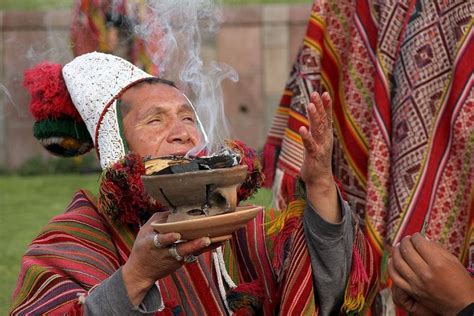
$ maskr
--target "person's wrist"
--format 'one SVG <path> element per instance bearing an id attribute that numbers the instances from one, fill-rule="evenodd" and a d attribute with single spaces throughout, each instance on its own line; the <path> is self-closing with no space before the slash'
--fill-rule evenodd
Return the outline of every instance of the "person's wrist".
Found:
<path id="1" fill-rule="evenodd" d="M 316 193 L 319 193 L 324 194 L 331 191 L 335 189 L 336 184 L 333 177 L 332 173 L 329 173 L 312 178 L 304 179 L 307 193 L 309 191 Z"/>
<path id="2" fill-rule="evenodd" d="M 122 277 L 124 281 L 131 302 L 135 305 L 139 304 L 144 296 L 147 292 L 153 285 L 156 281 L 141 275 L 139 272 L 129 260 L 122 267 Z"/>
<path id="3" fill-rule="evenodd" d="M 470 280 L 471 282 L 471 290 L 464 293 L 460 293 L 460 297 L 459 295 L 460 300 L 459 301 L 453 309 L 453 315 L 457 315 L 467 307 L 472 304 L 474 303 L 474 280 Z"/>

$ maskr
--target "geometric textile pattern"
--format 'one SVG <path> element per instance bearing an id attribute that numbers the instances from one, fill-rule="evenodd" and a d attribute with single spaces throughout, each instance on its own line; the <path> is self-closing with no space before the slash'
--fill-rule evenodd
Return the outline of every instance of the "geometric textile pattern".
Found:
<path id="1" fill-rule="evenodd" d="M 306 34 L 285 89 L 264 149 L 264 165 L 268 186 L 273 185 L 282 208 L 295 194 L 289 188 L 299 173 L 303 148 L 298 130 L 301 125 L 306 125 L 305 109 L 311 91 L 328 91 L 333 101 L 335 140 L 333 156 L 334 174 L 341 182 L 352 208 L 363 217 L 366 235 L 381 259 L 386 246 L 395 244 L 405 236 L 425 229 L 429 239 L 439 241 L 467 266 L 474 264 L 474 78 L 473 74 L 474 64 L 474 1 L 415 0 L 407 1 L 354 1 L 316 0 L 313 5 Z"/>

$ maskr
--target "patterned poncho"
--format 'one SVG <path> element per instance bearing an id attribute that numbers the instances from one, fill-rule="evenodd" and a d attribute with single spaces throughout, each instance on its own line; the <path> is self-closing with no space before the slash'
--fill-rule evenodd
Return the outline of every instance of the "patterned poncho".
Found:
<path id="1" fill-rule="evenodd" d="M 298 131 L 300 126 L 308 124 L 305 109 L 312 91 L 328 91 L 333 99 L 334 119 L 336 137 L 333 156 L 334 172 L 341 182 L 351 205 L 364 219 L 366 235 L 375 250 L 377 261 L 383 269 L 382 260 L 388 249 L 407 235 L 423 230 L 431 240 L 439 241 L 467 266 L 474 265 L 474 64 L 474 1 L 441 1 L 419 0 L 393 1 L 357 1 L 315 0 L 304 39 L 267 139 L 264 164 L 268 187 L 273 184 L 279 195 L 279 201 L 282 206 L 293 199 L 295 182 L 303 160 L 303 145 Z"/>
<path id="2" fill-rule="evenodd" d="M 78 191 L 65 213 L 54 218 L 30 245 L 22 260 L 22 266 L 10 311 L 13 315 L 46 314 L 57 314 L 74 315 L 83 314 L 83 306 L 79 299 L 115 272 L 128 259 L 137 231 L 126 225 L 113 222 L 98 209 L 93 197 L 85 191 Z M 262 213 L 244 228 L 234 233 L 232 240 L 223 249 L 227 272 L 239 286 L 228 293 L 227 301 L 237 315 L 249 315 L 257 311 L 269 315 L 281 312 L 284 316 L 287 312 L 317 314 L 317 306 L 315 302 L 310 259 L 305 243 L 301 216 L 294 216 L 278 225 L 282 233 L 271 240 L 267 238 L 265 222 L 274 217 Z M 200 256 L 196 262 L 187 264 L 169 276 L 158 281 L 166 309 L 157 315 L 226 315 L 227 311 L 217 285 L 212 256 L 208 253 Z M 355 259 L 347 287 L 344 311 L 355 311 L 364 309 L 370 301 L 364 298 L 370 296 L 370 288 L 374 283 L 372 257 L 370 249 L 361 238 L 355 238 L 354 253 Z M 245 301 L 256 302 L 249 295 L 249 290 L 259 298 L 260 306 L 245 307 Z M 304 205 L 304 201 L 299 201 L 288 214 L 295 213 L 301 215 Z"/>

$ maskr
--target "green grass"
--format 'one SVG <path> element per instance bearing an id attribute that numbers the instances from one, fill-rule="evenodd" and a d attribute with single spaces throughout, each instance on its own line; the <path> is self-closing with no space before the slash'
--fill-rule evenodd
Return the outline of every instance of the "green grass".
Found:
<path id="1" fill-rule="evenodd" d="M 97 193 L 97 185 L 98 175 L 56 175 L 52 176 L 20 177 L 16 176 L 0 176 L 0 249 L 2 249 L 2 255 L 0 259 L 0 273 L 2 280 L 0 284 L 0 315 L 6 315 L 11 299 L 11 294 L 15 285 L 20 266 L 20 260 L 27 246 L 51 217 L 62 212 L 70 201 L 74 192 L 81 187 Z"/>
<path id="2" fill-rule="evenodd" d="M 0 6 L 0 10 L 41 10 L 48 9 L 69 8 L 72 6 L 73 0 L 1 0 Z M 255 4 L 283 3 L 311 3 L 313 0 L 224 0 L 223 3 L 227 5 Z"/>
<path id="3" fill-rule="evenodd" d="M 28 245 L 50 218 L 62 212 L 70 201 L 74 192 L 80 188 L 85 188 L 96 194 L 98 186 L 98 175 L 49 175 L 45 176 L 32 176 L 28 177 L 10 176 L 0 176 L 0 248 L 2 252 L 0 259 L 0 275 L 2 276 L 0 284 L 0 315 L 6 315 L 11 299 L 11 294 L 15 286 L 20 266 L 20 260 Z M 269 205 L 271 201 L 271 192 L 267 190 L 260 190 L 258 194 L 248 202 L 253 204 L 264 205 Z"/>
<path id="4" fill-rule="evenodd" d="M 0 6 L 0 10 L 38 10 L 51 9 L 68 8 L 72 7 L 73 0 L 1 0 Z"/>

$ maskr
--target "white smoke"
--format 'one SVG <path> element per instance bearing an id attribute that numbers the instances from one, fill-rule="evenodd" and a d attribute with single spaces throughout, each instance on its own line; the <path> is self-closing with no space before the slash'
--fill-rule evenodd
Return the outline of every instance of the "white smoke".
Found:
<path id="1" fill-rule="evenodd" d="M 6 86 L 1 83 L 0 84 L 0 120 L 2 120 L 6 117 L 7 113 L 6 108 L 6 104 L 10 103 L 17 112 L 18 112 L 18 108 L 12 97 L 11 93 L 9 91 Z M 2 100 L 2 96 L 5 96 L 7 100 Z"/>
<path id="2" fill-rule="evenodd" d="M 224 79 L 238 80 L 238 76 L 235 70 L 226 64 L 215 62 L 204 63 L 201 54 L 201 47 L 203 40 L 212 38 L 218 29 L 222 21 L 222 15 L 221 6 L 210 0 L 151 0 L 147 2 L 148 12 L 142 23 L 136 26 L 135 30 L 142 38 L 146 39 L 149 46 L 157 47 L 152 57 L 154 64 L 159 66 L 159 76 L 175 81 L 188 95 L 193 102 L 204 129 L 208 136 L 208 144 L 204 144 L 209 154 L 217 152 L 229 135 L 227 123 L 224 111 L 223 97 L 221 83 Z M 198 152 L 203 146 L 194 149 L 193 153 Z"/>

